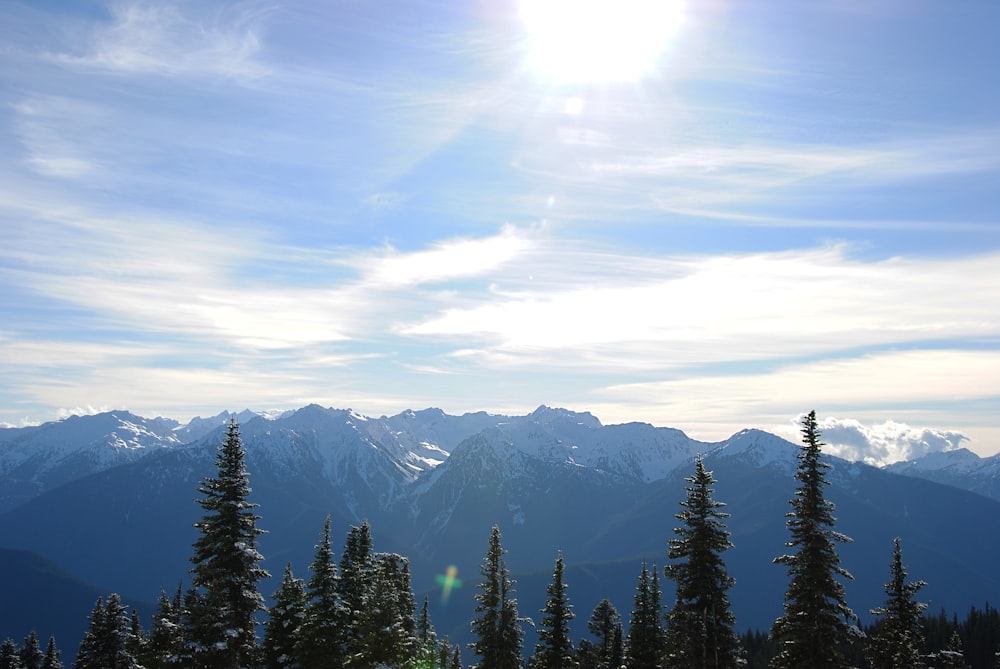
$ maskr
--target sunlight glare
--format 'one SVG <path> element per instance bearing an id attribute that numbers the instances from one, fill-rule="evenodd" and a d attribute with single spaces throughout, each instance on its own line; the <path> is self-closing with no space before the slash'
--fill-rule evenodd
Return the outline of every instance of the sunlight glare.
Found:
<path id="1" fill-rule="evenodd" d="M 520 0 L 520 13 L 529 33 L 530 44 L 529 63 L 533 70 L 545 77 L 564 82 L 591 82 L 634 81 L 648 73 L 654 65 L 658 56 L 676 32 L 682 19 L 683 0 Z"/>

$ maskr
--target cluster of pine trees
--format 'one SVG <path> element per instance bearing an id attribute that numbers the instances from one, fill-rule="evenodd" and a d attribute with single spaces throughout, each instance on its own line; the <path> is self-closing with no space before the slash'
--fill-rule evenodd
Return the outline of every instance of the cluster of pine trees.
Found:
<path id="1" fill-rule="evenodd" d="M 768 631 L 736 635 L 728 593 L 733 584 L 721 555 L 731 547 L 722 504 L 712 498 L 714 479 L 699 457 L 689 478 L 663 573 L 677 587 L 672 606 L 663 604 L 657 565 L 642 563 L 628 627 L 607 598 L 598 604 L 586 624 L 592 638 L 572 643 L 569 624 L 575 615 L 567 595 L 562 554 L 558 554 L 537 633 L 538 641 L 526 664 L 529 669 L 637 669 L 771 667 L 776 669 L 861 667 L 886 668 L 966 667 L 958 619 L 928 618 L 916 597 L 924 582 L 907 580 L 899 538 L 894 544 L 885 604 L 872 612 L 877 622 L 863 629 L 845 600 L 843 580 L 853 578 L 840 564 L 835 545 L 851 540 L 835 530 L 834 505 L 824 497 L 825 469 L 815 411 L 803 418 L 803 443 L 795 476 L 799 484 L 787 515 L 791 552 L 774 559 L 790 573 L 782 614 Z M 77 669 L 281 669 L 409 667 L 416 669 L 462 669 L 460 648 L 437 636 L 429 616 L 426 598 L 418 614 L 405 556 L 375 552 L 368 522 L 350 529 L 339 564 L 334 560 L 328 517 L 306 580 L 295 577 L 289 564 L 268 608 L 257 584 L 268 576 L 259 553 L 256 505 L 249 502 L 249 480 L 238 424 L 233 420 L 216 456 L 217 476 L 203 480 L 197 502 L 204 511 L 193 548 L 190 589 L 162 595 L 150 629 L 144 631 L 135 611 L 127 611 L 117 594 L 97 600 L 73 667 Z M 498 528 L 494 525 L 483 561 L 471 630 L 476 640 L 469 645 L 480 669 L 521 669 L 524 665 L 524 625 L 531 621 L 520 616 Z M 0 669 L 63 669 L 53 638 L 43 653 L 33 632 L 20 648 L 9 639 L 0 646 Z M 1000 635 L 1000 615 L 988 606 L 984 615 L 973 609 L 965 625 L 965 636 Z M 996 647 L 992 640 L 986 661 L 992 666 Z M 258 637 L 258 617 L 264 613 L 263 638 Z M 950 632 L 946 645 L 938 638 Z"/>

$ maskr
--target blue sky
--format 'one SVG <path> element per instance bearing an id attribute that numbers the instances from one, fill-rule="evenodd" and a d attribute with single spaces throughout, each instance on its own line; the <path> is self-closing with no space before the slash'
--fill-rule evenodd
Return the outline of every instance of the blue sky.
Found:
<path id="1" fill-rule="evenodd" d="M 932 427 L 983 454 L 1000 450 L 1000 80 L 1000 5 L 992 1 L 619 1 L 604 15 L 599 2 L 327 0 L 312 2 L 122 2 L 8 2 L 0 28 L 0 421 L 15 426 L 108 407 L 184 419 L 232 408 L 293 408 L 312 402 L 378 415 L 413 408 L 524 413 L 541 404 L 591 411 L 606 423 L 640 420 L 715 440 L 746 426 L 786 430 L 808 409 L 877 431 Z"/>

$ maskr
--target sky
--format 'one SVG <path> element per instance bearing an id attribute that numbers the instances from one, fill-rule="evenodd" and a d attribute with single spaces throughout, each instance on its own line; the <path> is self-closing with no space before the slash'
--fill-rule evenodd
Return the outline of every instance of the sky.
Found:
<path id="1" fill-rule="evenodd" d="M 309 0 L 229 2 L 6 1 L 0 33 L 0 423 L 15 426 L 114 408 L 184 420 L 225 410 L 295 408 L 312 402 L 378 416 L 418 408 L 522 414 L 542 404 L 592 412 L 605 423 L 644 421 L 715 441 L 749 426 L 795 435 L 797 418 L 813 408 L 833 432 L 865 435 L 859 458 L 967 447 L 985 456 L 1000 451 L 1000 9 L 995 0 L 816 0 L 615 0 Z"/>

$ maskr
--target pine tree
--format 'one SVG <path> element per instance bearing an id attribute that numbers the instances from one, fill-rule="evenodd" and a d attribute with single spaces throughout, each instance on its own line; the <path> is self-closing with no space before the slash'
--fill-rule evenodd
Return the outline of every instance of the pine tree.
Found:
<path id="1" fill-rule="evenodd" d="M 686 478 L 690 485 L 686 487 L 687 497 L 681 504 L 683 510 L 675 516 L 684 524 L 674 530 L 676 538 L 670 540 L 668 557 L 679 562 L 668 564 L 664 573 L 676 583 L 676 601 L 667 618 L 667 666 L 698 669 L 737 667 L 740 662 L 739 638 L 734 631 L 735 618 L 732 613 L 728 593 L 735 580 L 728 575 L 721 554 L 732 546 L 724 520 L 730 515 L 719 510 L 726 505 L 712 499 L 714 480 L 711 473 L 705 470 L 700 454 L 696 461 L 694 475 Z"/>
<path id="2" fill-rule="evenodd" d="M 339 591 L 344 611 L 344 618 L 341 622 L 345 640 L 346 665 L 355 666 L 365 654 L 365 641 L 362 637 L 365 626 L 364 619 L 368 612 L 370 595 L 373 582 L 373 544 L 369 523 L 365 521 L 359 526 L 350 528 L 345 543 L 344 551 L 340 562 L 339 581 Z"/>
<path id="3" fill-rule="evenodd" d="M 448 669 L 451 661 L 451 653 L 452 649 L 447 637 L 439 643 L 437 658 L 437 666 L 441 669 Z M 428 665 L 428 667 L 432 667 L 434 665 Z"/>
<path id="4" fill-rule="evenodd" d="M 501 546 L 501 535 L 498 526 L 493 526 L 488 549 L 481 566 L 482 581 L 478 586 L 481 591 L 474 596 L 478 603 L 475 610 L 478 615 L 472 622 L 472 630 L 477 640 L 469 645 L 481 659 L 477 669 L 519 669 L 522 661 L 521 656 L 523 633 L 517 611 L 516 600 L 512 598 L 514 581 L 510 580 L 503 556 L 505 552 Z"/>
<path id="5" fill-rule="evenodd" d="M 88 629 L 81 643 L 73 669 L 141 669 L 139 662 L 128 650 L 132 642 L 129 616 L 118 595 L 113 593 L 108 597 L 106 605 L 100 597 L 90 615 Z"/>
<path id="6" fill-rule="evenodd" d="M 564 570 L 564 562 L 561 552 L 557 557 L 554 568 L 552 581 L 547 588 L 547 601 L 545 607 L 541 609 L 543 616 L 538 634 L 539 641 L 535 648 L 531 666 L 535 669 L 565 669 L 574 665 L 574 650 L 569 625 L 574 616 L 566 592 L 567 587 L 563 580 Z"/>
<path id="7" fill-rule="evenodd" d="M 844 651 L 847 644 L 860 633 L 856 625 L 856 617 L 845 601 L 844 587 L 837 577 L 852 579 L 851 574 L 841 566 L 835 546 L 836 542 L 850 542 L 850 538 L 834 530 L 834 505 L 824 498 L 823 489 L 829 483 L 823 473 L 831 466 L 821 460 L 821 442 L 815 411 L 811 411 L 802 421 L 803 446 L 797 456 L 798 464 L 795 478 L 801 483 L 791 503 L 792 509 L 787 515 L 791 539 L 786 545 L 799 552 L 776 557 L 773 562 L 787 566 L 791 579 L 785 598 L 783 614 L 772 625 L 772 636 L 779 644 L 780 650 L 770 666 L 780 669 L 810 667 L 814 669 L 847 667 Z"/>
<path id="8" fill-rule="evenodd" d="M 0 645 L 0 669 L 22 669 L 18 645 L 11 639 L 6 637 Z"/>
<path id="9" fill-rule="evenodd" d="M 385 666 L 400 666 L 416 655 L 418 645 L 414 612 L 415 607 L 410 580 L 408 561 L 400 555 L 391 553 L 381 553 L 373 556 L 373 569 L 370 593 L 366 598 L 368 604 L 361 620 L 358 655 L 352 660 L 356 666 L 364 667 Z"/>
<path id="10" fill-rule="evenodd" d="M 902 561 L 901 544 L 898 536 L 894 541 L 890 581 L 884 585 L 887 596 L 885 605 L 870 612 L 878 618 L 867 648 L 867 659 L 873 669 L 907 669 L 921 666 L 921 658 L 924 651 L 924 642 L 922 613 L 927 605 L 914 600 L 915 595 L 926 583 L 922 581 L 907 582 L 907 573 Z"/>
<path id="11" fill-rule="evenodd" d="M 264 532 L 256 527 L 260 518 L 254 511 L 258 506 L 247 501 L 251 490 L 238 423 L 232 418 L 226 438 L 218 449 L 215 463 L 218 469 L 217 477 L 204 479 L 198 491 L 203 497 L 196 501 L 206 514 L 194 525 L 201 532 L 194 544 L 191 569 L 194 594 L 192 603 L 199 615 L 188 622 L 194 664 L 207 669 L 232 669 L 257 665 L 259 655 L 256 632 L 256 613 L 265 610 L 264 600 L 258 588 L 259 581 L 270 575 L 258 564 L 264 559 L 257 549 L 258 537 Z"/>
<path id="12" fill-rule="evenodd" d="M 298 665 L 296 648 L 300 630 L 304 622 L 306 601 L 304 581 L 294 577 L 291 563 L 287 563 L 283 578 L 278 589 L 273 596 L 274 603 L 268 612 L 268 618 L 265 623 L 265 631 L 262 645 L 263 665 L 265 669 L 297 669 Z"/>
<path id="13" fill-rule="evenodd" d="M 45 654 L 41 665 L 41 669 L 63 669 L 63 664 L 61 661 L 61 652 L 57 649 L 54 636 L 50 636 L 46 648 Z"/>
<path id="14" fill-rule="evenodd" d="M 957 631 L 954 631 L 950 639 L 947 648 L 932 655 L 930 659 L 935 663 L 932 665 L 938 669 L 966 669 L 966 664 L 961 639 Z"/>
<path id="15" fill-rule="evenodd" d="M 157 610 L 154 614 L 151 628 L 143 657 L 143 664 L 146 669 L 165 669 L 179 665 L 184 654 L 184 637 L 182 625 L 182 587 L 179 583 L 172 600 L 161 588 Z"/>
<path id="16" fill-rule="evenodd" d="M 622 621 L 620 616 L 615 608 L 608 599 L 603 599 L 595 608 L 587 624 L 588 630 L 597 640 L 597 644 L 592 644 L 594 658 L 592 662 L 594 669 L 618 669 L 624 662 L 624 647 Z M 588 652 L 580 652 L 581 660 L 585 660 Z"/>
<path id="17" fill-rule="evenodd" d="M 44 659 L 44 655 L 41 649 L 35 630 L 31 630 L 27 637 L 24 640 L 19 652 L 22 669 L 40 669 Z"/>
<path id="18" fill-rule="evenodd" d="M 339 590 L 339 576 L 331 547 L 330 530 L 330 516 L 325 521 L 321 539 L 317 545 L 314 559 L 310 566 L 311 575 L 306 587 L 306 611 L 297 646 L 297 655 L 302 669 L 324 669 L 341 667 L 345 664 L 343 622 L 346 616 Z"/>
<path id="19" fill-rule="evenodd" d="M 429 598 L 425 595 L 419 616 L 416 623 L 416 632 L 418 648 L 416 655 L 416 666 L 429 669 L 434 667 L 438 654 L 437 636 L 429 614 Z M 447 651 L 444 656 L 447 660 Z M 444 666 L 444 662 L 438 666 Z"/>
<path id="20" fill-rule="evenodd" d="M 663 613 L 660 588 L 655 562 L 651 571 L 647 568 L 647 564 L 643 562 L 634 599 L 634 607 L 630 621 L 626 652 L 629 669 L 657 669 L 662 666 L 662 661 L 665 651 L 665 634 L 661 621 Z"/>

